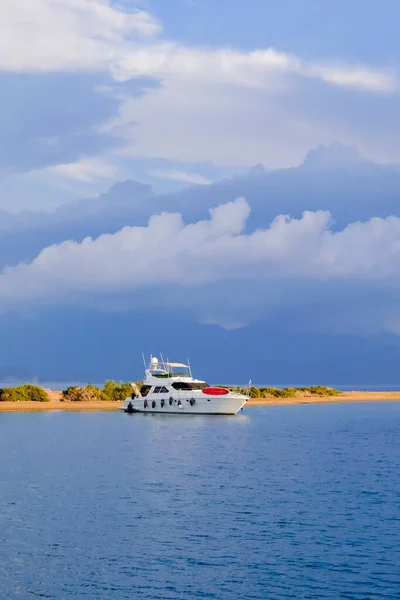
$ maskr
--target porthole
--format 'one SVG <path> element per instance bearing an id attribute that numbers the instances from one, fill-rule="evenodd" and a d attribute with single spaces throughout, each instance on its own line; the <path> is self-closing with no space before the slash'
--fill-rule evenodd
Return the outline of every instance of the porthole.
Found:
<path id="1" fill-rule="evenodd" d="M 173 398 L 171 396 L 169 399 L 169 405 L 172 405 L 173 402 Z"/>
<path id="2" fill-rule="evenodd" d="M 156 401 L 153 400 L 152 403 L 152 408 L 154 409 L 156 406 Z"/>
<path id="3" fill-rule="evenodd" d="M 146 409 L 148 405 L 148 403 L 146 399 L 144 401 L 144 408 Z"/>
<path id="4" fill-rule="evenodd" d="M 165 403 L 164 399 L 162 399 L 161 402 L 161 408 L 163 408 Z"/>

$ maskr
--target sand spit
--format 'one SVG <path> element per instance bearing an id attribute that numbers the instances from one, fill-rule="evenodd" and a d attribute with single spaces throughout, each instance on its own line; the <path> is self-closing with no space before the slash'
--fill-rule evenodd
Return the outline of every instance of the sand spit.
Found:
<path id="1" fill-rule="evenodd" d="M 298 393 L 294 398 L 278 398 L 270 397 L 250 399 L 246 406 L 268 406 L 285 405 L 308 404 L 322 404 L 346 402 L 366 402 L 389 401 L 400 401 L 400 392 L 373 392 L 354 391 L 341 393 L 339 396 L 320 396 Z M 119 402 L 101 401 L 73 402 L 62 401 L 62 391 L 45 390 L 49 397 L 49 402 L 0 402 L 0 412 L 32 412 L 55 411 L 113 411 L 123 405 Z"/>
<path id="2" fill-rule="evenodd" d="M 298 404 L 325 404 L 332 403 L 355 402 L 367 402 L 390 401 L 400 401 L 400 392 L 379 392 L 357 391 L 344 392 L 336 396 L 321 396 L 306 394 L 298 394 L 292 398 L 275 398 L 271 397 L 250 399 L 247 405 L 250 406 L 287 405 Z"/>

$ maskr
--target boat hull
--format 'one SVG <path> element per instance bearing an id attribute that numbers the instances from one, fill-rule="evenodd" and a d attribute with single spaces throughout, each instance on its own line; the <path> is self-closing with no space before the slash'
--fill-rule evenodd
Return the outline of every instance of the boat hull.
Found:
<path id="1" fill-rule="evenodd" d="M 129 413 L 173 414 L 196 415 L 236 415 L 249 399 L 245 396 L 234 394 L 227 396 L 222 396 L 206 397 L 194 400 L 188 398 L 183 399 L 175 398 L 170 405 L 169 399 L 164 400 L 162 407 L 161 403 L 163 401 L 144 398 L 126 400 L 120 410 Z"/>

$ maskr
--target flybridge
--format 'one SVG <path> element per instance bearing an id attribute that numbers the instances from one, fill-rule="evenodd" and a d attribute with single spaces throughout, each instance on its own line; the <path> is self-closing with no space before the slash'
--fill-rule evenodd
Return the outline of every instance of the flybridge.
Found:
<path id="1" fill-rule="evenodd" d="M 146 374 L 147 374 L 153 377 L 164 378 L 172 378 L 176 377 L 185 378 L 192 378 L 192 376 L 190 364 L 186 364 L 177 362 L 169 362 L 163 360 L 159 361 L 158 358 L 151 356 L 150 363 L 146 369 Z"/>

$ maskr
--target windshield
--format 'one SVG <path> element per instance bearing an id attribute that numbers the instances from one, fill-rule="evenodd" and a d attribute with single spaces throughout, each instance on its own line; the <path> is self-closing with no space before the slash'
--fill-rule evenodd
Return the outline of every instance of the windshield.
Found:
<path id="1" fill-rule="evenodd" d="M 172 387 L 177 390 L 201 390 L 206 388 L 210 385 L 204 382 L 174 382 L 173 384 L 172 382 Z"/>
<path id="2" fill-rule="evenodd" d="M 187 378 L 191 377 L 190 368 L 184 364 L 178 363 L 159 362 L 157 361 L 150 365 L 149 369 L 153 377 L 161 378 L 177 378 L 175 377 Z"/>

